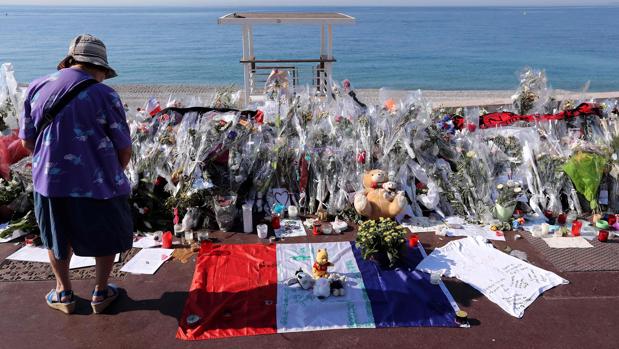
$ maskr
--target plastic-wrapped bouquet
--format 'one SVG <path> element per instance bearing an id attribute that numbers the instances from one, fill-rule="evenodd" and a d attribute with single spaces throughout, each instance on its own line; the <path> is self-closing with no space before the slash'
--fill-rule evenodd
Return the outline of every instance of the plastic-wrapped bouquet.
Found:
<path id="1" fill-rule="evenodd" d="M 548 82 L 544 70 L 535 70 L 527 66 L 520 74 L 520 85 L 518 91 L 512 96 L 513 106 L 517 113 L 523 115 L 529 113 L 535 113 L 552 112 L 552 110 L 548 110 L 554 100 L 552 97 L 552 93 L 548 86 Z"/>

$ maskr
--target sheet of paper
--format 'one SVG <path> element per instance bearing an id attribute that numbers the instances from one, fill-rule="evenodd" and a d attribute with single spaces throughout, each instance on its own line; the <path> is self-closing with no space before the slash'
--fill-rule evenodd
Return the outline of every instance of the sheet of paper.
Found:
<path id="1" fill-rule="evenodd" d="M 404 219 L 401 223 L 401 225 L 415 233 L 420 232 L 439 232 L 447 227 L 443 222 L 431 219 L 427 217 L 409 217 L 411 218 Z"/>
<path id="2" fill-rule="evenodd" d="M 470 224 L 464 224 L 461 229 L 448 228 L 444 230 L 447 236 L 452 236 L 450 237 L 459 236 L 482 237 L 488 240 L 505 241 L 504 234 L 500 231 L 492 231 L 489 226 L 481 226 Z"/>
<path id="3" fill-rule="evenodd" d="M 136 248 L 150 248 L 158 246 L 162 245 L 161 244 L 161 242 L 154 239 L 154 236 L 148 235 L 141 237 L 138 241 L 134 241 L 133 243 L 133 247 Z"/>
<path id="4" fill-rule="evenodd" d="M 543 241 L 551 248 L 592 248 L 593 246 L 586 240 L 581 236 L 576 237 L 557 237 L 543 238 Z"/>
<path id="5" fill-rule="evenodd" d="M 169 259 L 174 249 L 152 248 L 147 249 L 142 249 L 130 260 L 119 271 L 136 274 L 146 274 L 151 275 L 155 273 L 163 263 Z"/>
<path id="6" fill-rule="evenodd" d="M 49 263 L 48 250 L 44 248 L 38 247 L 24 246 L 24 247 L 15 252 L 6 258 L 12 260 L 32 262 Z M 73 255 L 71 259 L 70 265 L 70 269 L 75 269 L 93 266 L 97 263 L 94 257 L 85 257 Z M 118 262 L 120 260 L 120 256 L 118 253 L 115 258 L 115 262 Z"/>
<path id="7" fill-rule="evenodd" d="M 275 230 L 276 237 L 280 238 L 284 237 L 285 238 L 290 237 L 307 236 L 305 229 L 301 220 L 282 219 L 280 223 L 280 229 Z"/>
<path id="8" fill-rule="evenodd" d="M 545 291 L 555 286 L 568 283 L 568 281 L 551 272 L 542 269 L 499 251 L 481 237 L 468 237 L 463 239 L 450 242 L 441 248 L 437 248 L 416 267 L 416 269 L 427 273 L 442 271 L 446 277 L 454 277 L 472 286 L 511 315 L 519 318 L 523 316 L 525 310 L 540 295 Z"/>

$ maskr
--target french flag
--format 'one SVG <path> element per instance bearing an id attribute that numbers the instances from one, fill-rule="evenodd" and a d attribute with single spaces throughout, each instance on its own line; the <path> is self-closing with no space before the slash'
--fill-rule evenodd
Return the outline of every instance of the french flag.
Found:
<path id="1" fill-rule="evenodd" d="M 413 327 L 457 327 L 455 319 L 456 304 L 444 285 L 434 285 L 429 282 L 429 275 L 415 270 L 416 265 L 422 260 L 425 253 L 421 247 L 407 248 L 402 267 L 389 270 L 378 267 L 374 262 L 363 260 L 360 251 L 353 242 L 330 242 L 326 243 L 222 245 L 208 243 L 203 245 L 197 260 L 195 273 L 177 333 L 177 338 L 185 340 L 197 340 L 292 332 L 358 328 Z M 299 268 L 310 273 L 316 251 L 322 248 L 327 249 L 330 261 L 335 265 L 328 270 L 346 276 L 346 295 L 339 297 L 331 296 L 322 300 L 315 297 L 311 291 L 295 286 L 287 286 L 285 281 L 292 277 Z"/>
<path id="2" fill-rule="evenodd" d="M 152 97 L 147 101 L 146 107 L 145 109 L 148 114 L 152 117 L 154 116 L 161 111 L 161 107 L 159 102 L 156 98 Z"/>

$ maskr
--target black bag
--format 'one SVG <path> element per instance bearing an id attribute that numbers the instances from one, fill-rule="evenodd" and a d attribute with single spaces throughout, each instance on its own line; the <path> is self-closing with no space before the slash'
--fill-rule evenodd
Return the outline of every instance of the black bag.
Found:
<path id="1" fill-rule="evenodd" d="M 72 100 L 80 93 L 86 90 L 90 86 L 99 82 L 94 79 L 85 79 L 77 84 L 70 90 L 63 95 L 47 112 L 45 112 L 36 129 L 35 143 L 39 137 L 46 128 L 51 124 L 58 113 Z"/>

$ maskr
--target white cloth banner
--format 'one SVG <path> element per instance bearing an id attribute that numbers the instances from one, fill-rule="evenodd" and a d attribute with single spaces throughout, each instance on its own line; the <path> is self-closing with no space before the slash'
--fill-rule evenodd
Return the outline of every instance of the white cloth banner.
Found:
<path id="1" fill-rule="evenodd" d="M 370 302 L 365 289 L 364 283 L 349 242 L 337 242 L 339 243 L 287 244 L 277 244 L 277 267 L 278 279 L 277 308 L 277 322 L 278 332 L 294 332 L 333 329 L 362 328 L 375 328 L 374 320 Z M 347 276 L 345 296 L 337 297 L 333 296 L 320 300 L 314 296 L 312 290 L 304 290 L 299 285 L 287 286 L 284 282 L 294 276 L 296 271 L 301 268 L 307 273 L 311 273 L 316 251 L 321 248 L 327 248 L 329 259 L 335 266 L 329 268 L 329 272 L 333 272 Z"/>
<path id="2" fill-rule="evenodd" d="M 523 316 L 525 309 L 543 292 L 558 285 L 565 284 L 569 282 L 553 273 L 534 266 L 497 250 L 482 237 L 468 237 L 467 238 L 450 242 L 443 247 L 436 249 L 418 265 L 416 269 L 428 273 L 444 270 L 444 275 L 448 277 L 454 277 L 472 286 L 511 315 L 519 318 Z"/>

